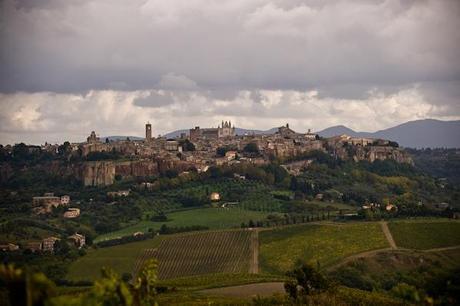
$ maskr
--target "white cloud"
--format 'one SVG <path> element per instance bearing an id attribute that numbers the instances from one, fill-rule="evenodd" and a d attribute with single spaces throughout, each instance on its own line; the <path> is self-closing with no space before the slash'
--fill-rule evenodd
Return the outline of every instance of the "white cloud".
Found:
<path id="1" fill-rule="evenodd" d="M 71 94 L 58 94 L 46 92 L 32 94 L 22 93 L 0 95 L 0 143 L 10 143 L 25 141 L 34 143 L 72 141 L 83 141 L 90 131 L 94 130 L 100 135 L 143 135 L 144 124 L 148 121 L 152 122 L 154 134 L 162 134 L 178 129 L 199 126 L 216 126 L 222 120 L 230 120 L 239 127 L 259 129 L 267 129 L 287 123 L 300 132 L 309 129 L 317 131 L 333 125 L 344 124 L 354 129 L 364 131 L 374 131 L 412 120 L 430 117 L 441 119 L 460 119 L 459 109 L 447 113 L 444 106 L 438 106 L 431 103 L 422 95 L 418 84 L 391 94 L 386 94 L 377 90 L 370 91 L 366 99 L 350 99 L 322 98 L 317 90 L 304 91 L 260 90 L 256 94 L 246 90 L 238 92 L 233 99 L 215 99 L 207 91 L 190 91 L 186 93 L 160 90 L 140 91 L 91 91 L 83 95 Z M 156 96 L 167 95 L 168 99 L 157 105 L 139 104 L 139 99 L 151 98 L 152 92 Z"/>

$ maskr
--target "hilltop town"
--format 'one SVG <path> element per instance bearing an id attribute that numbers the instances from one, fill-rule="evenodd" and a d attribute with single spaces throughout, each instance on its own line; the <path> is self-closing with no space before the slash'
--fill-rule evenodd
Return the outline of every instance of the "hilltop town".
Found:
<path id="1" fill-rule="evenodd" d="M 190 171 L 205 172 L 211 166 L 230 165 L 240 163 L 248 163 L 256 165 L 265 165 L 275 160 L 279 161 L 293 175 L 308 165 L 307 154 L 314 151 L 321 151 L 337 159 L 359 161 L 366 160 L 370 162 L 390 159 L 402 163 L 412 163 L 411 157 L 394 142 L 388 140 L 365 138 L 356 138 L 345 135 L 341 135 L 329 138 L 322 138 L 309 130 L 305 133 L 300 133 L 293 130 L 287 124 L 278 128 L 275 133 L 266 135 L 236 135 L 235 127 L 231 122 L 224 121 L 216 128 L 205 128 L 195 127 L 175 138 L 153 137 L 152 128 L 150 123 L 145 124 L 145 138 L 141 140 L 132 140 L 128 139 L 113 141 L 101 141 L 94 130 L 84 143 L 65 143 L 65 149 L 72 156 L 82 157 L 84 161 L 80 167 L 74 167 L 73 170 L 85 186 L 111 185 L 117 176 L 126 177 L 142 177 L 151 176 L 167 170 L 173 170 L 179 173 Z M 56 155 L 63 146 L 46 144 L 40 148 L 29 146 L 29 150 L 40 149 Z"/>

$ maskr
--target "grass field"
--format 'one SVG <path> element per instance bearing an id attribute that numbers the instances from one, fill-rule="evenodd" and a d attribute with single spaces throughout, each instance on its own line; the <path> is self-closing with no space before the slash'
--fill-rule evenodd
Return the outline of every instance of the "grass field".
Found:
<path id="1" fill-rule="evenodd" d="M 212 274 L 184 277 L 160 281 L 159 285 L 182 289 L 193 290 L 197 290 L 220 287 L 233 286 L 245 284 L 280 281 L 284 281 L 288 279 L 287 277 L 278 275 L 266 274 L 230 273 L 216 273 Z"/>
<path id="2" fill-rule="evenodd" d="M 69 266 L 68 279 L 73 281 L 84 280 L 94 280 L 100 277 L 100 272 L 102 267 L 110 267 L 120 274 L 127 273 L 131 273 L 134 265 L 136 261 L 144 249 L 157 247 L 160 243 L 163 237 L 156 237 L 156 238 L 143 241 L 130 243 L 122 245 L 104 248 L 100 248 L 95 250 L 90 250 L 88 254 L 78 259 Z"/>
<path id="3" fill-rule="evenodd" d="M 251 256 L 251 238 L 252 232 L 244 230 L 237 230 L 235 231 L 220 231 L 204 232 L 181 235 L 176 235 L 163 239 L 153 257 L 157 258 L 159 262 L 158 275 L 160 279 L 168 279 L 187 276 L 216 273 L 248 273 Z"/>
<path id="4" fill-rule="evenodd" d="M 251 219 L 254 221 L 265 219 L 268 214 L 263 212 L 239 209 L 237 208 L 202 208 L 196 209 L 175 212 L 168 214 L 169 222 L 160 222 L 142 221 L 135 225 L 130 226 L 120 230 L 99 236 L 95 240 L 95 242 L 106 240 L 133 234 L 138 231 L 147 232 L 149 228 L 158 230 L 163 224 L 165 224 L 170 227 L 175 227 L 199 225 L 206 226 L 212 229 L 222 229 L 236 227 L 240 227 L 242 222 L 247 223 Z"/>
<path id="5" fill-rule="evenodd" d="M 356 223 L 356 224 L 334 225 L 306 225 L 289 227 L 260 232 L 259 236 L 260 240 L 260 251 L 259 260 L 263 272 L 274 273 L 282 273 L 294 267 L 298 262 L 303 261 L 309 262 L 315 265 L 319 263 L 321 268 L 328 266 L 347 256 L 368 250 L 389 247 L 379 223 Z"/>
<path id="6" fill-rule="evenodd" d="M 401 221 L 389 222 L 388 225 L 395 241 L 398 247 L 424 250 L 426 249 L 446 247 L 460 245 L 460 222 L 456 221 L 451 221 L 445 220 L 441 221 L 437 220 L 432 221 L 428 220 L 418 220 L 414 221 Z"/>

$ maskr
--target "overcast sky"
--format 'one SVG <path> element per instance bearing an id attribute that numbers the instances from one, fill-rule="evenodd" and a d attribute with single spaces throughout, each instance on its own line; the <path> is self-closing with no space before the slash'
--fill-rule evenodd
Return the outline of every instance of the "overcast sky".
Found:
<path id="1" fill-rule="evenodd" d="M 287 123 L 296 131 L 317 130 L 340 124 L 362 131 L 374 131 L 415 119 L 434 118 L 445 120 L 460 120 L 460 1 L 424 0 L 379 1 L 271 0 L 182 0 L 0 0 L 0 143 L 82 141 L 93 129 L 100 135 L 144 135 L 144 123 L 150 120 L 155 135 L 195 126 L 215 126 L 223 120 L 230 120 L 239 127 L 267 129 Z"/>

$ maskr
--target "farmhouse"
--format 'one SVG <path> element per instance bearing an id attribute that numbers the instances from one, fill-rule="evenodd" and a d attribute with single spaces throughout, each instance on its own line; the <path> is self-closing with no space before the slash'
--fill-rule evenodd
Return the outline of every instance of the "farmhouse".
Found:
<path id="1" fill-rule="evenodd" d="M 80 249 L 81 248 L 85 245 L 85 236 L 77 233 L 75 233 L 75 234 L 68 237 L 68 240 L 72 242 L 76 247 Z"/>
<path id="2" fill-rule="evenodd" d="M 210 194 L 210 200 L 213 201 L 219 201 L 221 198 L 219 193 L 215 192 L 214 192 Z"/>
<path id="3" fill-rule="evenodd" d="M 46 213 L 50 213 L 53 207 L 54 208 L 63 205 L 68 205 L 70 201 L 70 197 L 67 195 L 65 195 L 61 197 L 56 196 L 55 197 L 53 193 L 45 193 L 44 196 L 37 196 L 32 198 L 32 202 L 34 207 L 35 207 L 35 211 L 37 214 Z"/>
<path id="4" fill-rule="evenodd" d="M 64 213 L 63 217 L 66 218 L 75 218 L 79 216 L 80 214 L 80 209 L 78 208 L 70 208 Z"/>
<path id="5" fill-rule="evenodd" d="M 42 250 L 44 251 L 53 252 L 54 250 L 54 245 L 56 241 L 60 240 L 59 238 L 51 236 L 51 237 L 46 238 L 42 240 Z"/>

